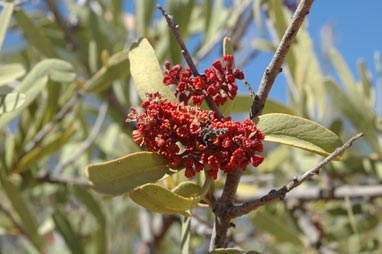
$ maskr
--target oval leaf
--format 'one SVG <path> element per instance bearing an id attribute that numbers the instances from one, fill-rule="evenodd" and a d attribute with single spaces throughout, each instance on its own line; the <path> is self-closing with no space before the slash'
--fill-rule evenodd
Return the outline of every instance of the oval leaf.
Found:
<path id="1" fill-rule="evenodd" d="M 181 213 L 186 216 L 189 216 L 189 213 L 185 211 L 195 206 L 207 193 L 213 180 L 211 177 L 207 177 L 204 183 L 202 188 L 193 183 L 189 182 L 185 182 L 180 184 L 171 191 L 159 185 L 153 184 L 146 184 L 140 187 L 129 193 L 130 198 L 138 204 L 150 210 L 161 213 L 166 214 Z"/>
<path id="2" fill-rule="evenodd" d="M 263 114 L 276 113 L 280 113 L 292 115 L 296 115 L 295 114 L 292 110 L 280 103 L 271 99 L 267 99 L 263 110 Z M 234 101 L 233 112 L 249 112 L 250 109 L 253 102 L 253 100 L 250 95 L 244 94 L 238 94 L 235 99 Z"/>
<path id="3" fill-rule="evenodd" d="M 12 3 L 3 2 L 3 9 L 0 16 L 0 51 L 2 46 L 6 32 L 8 28 L 9 23 L 11 19 L 14 7 L 14 4 Z"/>
<path id="4" fill-rule="evenodd" d="M 288 145 L 299 148 L 325 156 L 327 156 L 343 144 L 339 137 L 335 133 L 315 122 L 300 117 L 284 114 L 274 113 L 260 116 L 257 120 L 257 128 L 265 134 L 265 141 L 274 142 Z"/>
<path id="5" fill-rule="evenodd" d="M 176 102 L 177 100 L 172 91 L 167 87 L 163 83 L 163 75 L 158 61 L 154 50 L 146 38 L 142 38 L 139 42 L 134 44 L 131 48 L 129 53 L 130 65 L 130 71 L 139 95 L 143 101 L 147 100 L 146 93 L 151 93 L 158 92 L 162 94 L 162 96 L 170 101 Z"/>
<path id="6" fill-rule="evenodd" d="M 18 108 L 23 105 L 26 99 L 26 97 L 24 94 L 20 93 L 7 93 L 9 94 L 1 95 L 0 96 L 0 115 L 4 113 L 10 112 Z"/>
<path id="7" fill-rule="evenodd" d="M 55 57 L 55 58 L 59 57 L 55 47 L 45 33 L 41 30 L 39 26 L 33 23 L 29 16 L 25 14 L 25 12 L 21 10 L 14 13 L 14 17 L 18 25 L 23 32 L 24 36 L 32 46 L 36 48 L 39 52 L 43 54 L 47 57 Z"/>
<path id="8" fill-rule="evenodd" d="M 69 220 L 66 215 L 62 211 L 57 208 L 56 208 L 52 216 L 57 230 L 62 236 L 66 244 L 73 254 L 81 254 L 85 253 L 79 237 L 73 229 L 73 228 Z"/>
<path id="9" fill-rule="evenodd" d="M 12 92 L 23 93 L 26 95 L 26 102 L 20 107 L 12 112 L 5 115 L 0 118 L 0 129 L 4 127 L 8 123 L 20 114 L 23 109 L 24 109 L 32 103 L 42 91 L 50 77 L 53 81 L 62 82 L 72 82 L 75 76 L 72 65 L 64 61 L 57 59 L 47 59 L 38 63 L 25 77 L 22 81 Z"/>
<path id="10" fill-rule="evenodd" d="M 197 184 L 193 182 L 187 181 L 181 183 L 171 191 L 183 197 L 186 197 L 197 196 L 199 192 L 200 194 L 201 188 L 198 184 Z"/>
<path id="11" fill-rule="evenodd" d="M 166 176 L 176 172 L 171 170 L 166 158 L 157 153 L 147 152 L 138 152 L 111 161 L 89 165 L 86 169 L 86 174 L 94 189 L 102 193 L 112 195 L 120 195 L 131 191 L 135 188 L 144 184 L 156 182 Z"/>
<path id="12" fill-rule="evenodd" d="M 24 65 L 18 64 L 2 64 L 4 65 L 0 65 L 0 86 L 16 80 L 17 79 L 21 77 L 25 74 L 25 70 L 23 66 Z"/>
<path id="13" fill-rule="evenodd" d="M 129 74 L 128 69 L 129 71 L 129 64 L 128 53 L 124 51 L 115 54 L 110 57 L 107 61 L 107 66 L 103 66 L 86 84 L 86 92 L 91 93 L 95 93 L 103 90 L 109 86 L 113 83 L 113 81 L 125 78 Z"/>
<path id="14" fill-rule="evenodd" d="M 199 197 L 193 197 L 189 198 L 181 196 L 159 185 L 149 183 L 142 186 L 129 193 L 130 198 L 135 202 L 140 205 L 152 211 L 158 212 L 164 214 L 185 213 L 185 211 L 193 207 L 200 200 Z"/>

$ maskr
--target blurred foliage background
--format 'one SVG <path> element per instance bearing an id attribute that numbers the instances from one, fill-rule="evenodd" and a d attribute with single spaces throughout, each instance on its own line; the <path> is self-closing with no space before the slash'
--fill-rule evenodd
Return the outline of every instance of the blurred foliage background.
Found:
<path id="1" fill-rule="evenodd" d="M 1 50 L 0 84 L 0 253 L 179 253 L 180 239 L 180 217 L 176 215 L 163 215 L 150 212 L 136 205 L 126 196 L 112 198 L 100 195 L 91 190 L 85 176 L 85 166 L 90 163 L 110 160 L 142 149 L 132 141 L 131 132 L 134 126 L 125 123 L 130 106 L 139 107 L 140 103 L 129 73 L 128 48 L 140 37 L 146 37 L 155 49 L 159 61 L 170 60 L 172 64 L 182 63 L 181 51 L 165 22 L 156 9 L 154 0 L 135 1 L 135 14 L 125 13 L 123 6 L 131 2 L 119 0 L 58 1 L 48 0 L 27 2 L 2 2 L 0 21 L 0 46 L 8 33 L 21 32 L 25 41 L 17 50 Z M 284 202 L 273 203 L 235 221 L 236 225 L 230 237 L 230 246 L 267 253 L 382 253 L 382 186 L 382 139 L 381 104 L 382 76 L 379 55 L 376 55 L 377 78 L 371 78 L 369 71 L 362 60 L 358 61 L 359 81 L 349 69 L 338 51 L 326 45 L 329 59 L 336 71 L 336 79 L 323 75 L 323 67 L 315 54 L 306 21 L 288 55 L 283 71 L 288 84 L 288 103 L 268 101 L 264 113 L 281 112 L 300 116 L 320 122 L 345 140 L 357 132 L 365 132 L 365 139 L 345 154 L 342 161 L 333 162 L 317 177 L 292 192 Z M 238 66 L 249 72 L 254 71 L 245 68 L 260 53 L 273 51 L 288 24 L 295 7 L 294 1 L 269 0 L 225 1 L 166 0 L 161 2 L 175 20 L 185 41 L 193 41 L 191 52 L 199 66 L 210 64 L 206 59 L 213 49 L 222 47 L 223 37 L 231 37 Z M 238 201 L 250 200 L 276 187 L 284 185 L 294 176 L 302 173 L 319 162 L 321 157 L 293 148 L 268 144 L 265 153 L 265 162 L 258 168 L 246 169 L 238 194 Z M 192 220 L 191 253 L 205 253 L 208 247 L 213 217 L 210 210 L 198 208 Z M 241 120 L 247 116 L 251 103 L 249 94 L 239 95 L 233 105 L 234 119 Z M 251 23 L 262 33 L 263 38 L 243 39 Z M 221 176 L 216 184 L 217 191 L 224 181 Z M 182 179 L 182 171 L 173 178 Z"/>

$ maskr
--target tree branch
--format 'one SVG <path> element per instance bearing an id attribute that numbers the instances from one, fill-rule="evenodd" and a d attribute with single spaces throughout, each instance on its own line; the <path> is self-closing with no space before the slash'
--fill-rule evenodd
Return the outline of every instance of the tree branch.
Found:
<path id="1" fill-rule="evenodd" d="M 162 6 L 158 4 L 157 7 L 162 13 L 162 14 L 165 18 L 167 22 L 169 27 L 173 33 L 181 49 L 182 54 L 186 61 L 193 74 L 195 77 L 200 75 L 187 48 L 178 30 L 178 25 L 176 25 L 174 21 L 172 16 L 168 15 L 162 7 Z M 206 102 L 210 109 L 217 112 L 220 117 L 222 118 L 224 117 L 216 104 L 210 96 L 206 96 Z"/>
<path id="2" fill-rule="evenodd" d="M 317 187 L 312 187 L 300 189 L 294 191 L 288 194 L 285 198 L 285 200 L 293 200 L 308 201 L 331 200 L 342 200 L 346 197 L 349 197 L 350 199 L 365 198 L 373 198 L 382 197 L 382 185 L 361 185 L 353 186 L 345 185 L 340 187 L 329 190 L 324 190 Z M 246 199 L 248 198 L 238 196 L 236 201 L 241 202 L 252 202 L 255 200 L 259 199 L 263 196 L 267 195 L 267 191 L 265 189 L 261 189 L 256 192 L 254 197 L 250 200 Z"/>
<path id="3" fill-rule="evenodd" d="M 229 208 L 226 212 L 228 217 L 234 218 L 243 215 L 247 214 L 252 211 L 257 209 L 257 208 L 277 199 L 283 200 L 288 192 L 290 191 L 315 175 L 319 173 L 320 169 L 329 163 L 333 159 L 341 154 L 353 144 L 353 142 L 363 136 L 363 133 L 359 133 L 346 142 L 342 147 L 338 148 L 332 153 L 313 168 L 309 170 L 299 177 L 294 178 L 291 182 L 277 190 L 272 190 L 267 194 L 259 198 L 249 202 L 246 202 L 239 206 L 233 206 Z"/>
<path id="4" fill-rule="evenodd" d="M 107 103 L 103 103 L 100 108 L 99 111 L 97 118 L 91 131 L 88 137 L 87 138 L 75 152 L 73 152 L 72 156 L 64 162 L 60 163 L 55 167 L 53 171 L 55 175 L 61 173 L 62 170 L 66 167 L 74 162 L 85 152 L 86 152 L 93 143 L 101 130 L 102 125 L 106 117 L 107 109 L 108 109 L 108 105 Z"/>
<path id="5" fill-rule="evenodd" d="M 303 22 L 306 15 L 308 14 L 312 4 L 313 4 L 314 0 L 301 0 L 295 13 L 290 24 L 285 32 L 283 37 L 275 52 L 274 56 L 266 69 L 264 73 L 259 87 L 255 98 L 251 107 L 250 116 L 251 119 L 260 115 L 263 109 L 268 95 L 277 76 L 282 70 L 281 66 L 298 31 L 300 27 Z"/>

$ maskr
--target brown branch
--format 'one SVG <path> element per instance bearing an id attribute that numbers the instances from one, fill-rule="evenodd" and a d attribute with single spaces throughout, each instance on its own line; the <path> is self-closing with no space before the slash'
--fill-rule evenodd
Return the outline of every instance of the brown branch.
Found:
<path id="1" fill-rule="evenodd" d="M 286 196 L 285 200 L 315 201 L 326 200 L 342 200 L 346 197 L 351 199 L 366 198 L 373 198 L 382 197 L 382 185 L 365 185 L 353 186 L 345 185 L 331 190 L 330 189 L 326 191 L 317 187 L 312 187 L 300 189 L 294 191 L 290 193 Z M 256 193 L 252 199 L 248 200 L 247 198 L 238 196 L 236 201 L 241 202 L 253 202 L 253 200 L 260 199 L 262 196 L 267 195 L 267 191 L 264 189 L 259 189 Z"/>
<path id="2" fill-rule="evenodd" d="M 283 38 L 278 46 L 274 55 L 270 63 L 266 69 L 263 76 L 255 98 L 251 107 L 250 116 L 251 119 L 260 115 L 263 109 L 268 95 L 277 76 L 282 70 L 281 66 L 289 50 L 300 27 L 309 11 L 314 0 L 301 0 L 295 13 L 292 18 L 292 20 L 284 34 Z"/>
<path id="3" fill-rule="evenodd" d="M 56 1 L 49 0 L 45 0 L 46 3 L 49 9 L 53 14 L 54 15 L 58 25 L 64 33 L 67 40 L 71 45 L 72 49 L 75 50 L 79 48 L 79 44 L 69 27 L 67 25 L 58 8 L 55 2 Z"/>
<path id="4" fill-rule="evenodd" d="M 181 49 L 182 54 L 186 61 L 193 74 L 195 77 L 200 75 L 187 48 L 183 40 L 180 35 L 178 28 L 178 25 L 176 25 L 172 16 L 168 15 L 161 5 L 158 4 L 157 7 L 162 13 L 162 14 L 165 18 L 167 22 L 169 27 L 173 33 Z M 206 102 L 210 109 L 217 112 L 222 119 L 223 116 L 221 112 L 220 112 L 218 107 L 211 97 L 207 95 L 206 99 Z"/>
<path id="5" fill-rule="evenodd" d="M 232 174 L 228 174 L 226 180 L 224 187 L 223 192 L 221 196 L 215 203 L 213 207 L 213 210 L 215 214 L 215 220 L 211 239 L 210 243 L 209 250 L 212 251 L 216 248 L 224 247 L 227 235 L 227 231 L 231 226 L 231 217 L 227 216 L 226 212 L 228 208 L 232 206 L 235 199 L 236 194 L 240 179 L 243 172 L 242 170 L 238 168 Z"/>
<path id="6" fill-rule="evenodd" d="M 352 145 L 353 142 L 363 136 L 363 133 L 360 133 L 350 139 L 341 147 L 336 149 L 336 150 L 310 170 L 309 170 L 299 177 L 294 178 L 291 182 L 277 190 L 272 190 L 267 194 L 259 198 L 249 202 L 246 202 L 239 206 L 233 206 L 229 208 L 226 212 L 227 216 L 233 218 L 243 215 L 247 214 L 252 211 L 274 200 L 284 200 L 286 194 L 313 176 L 319 174 L 320 169 L 329 163 L 333 159 L 341 154 Z"/>

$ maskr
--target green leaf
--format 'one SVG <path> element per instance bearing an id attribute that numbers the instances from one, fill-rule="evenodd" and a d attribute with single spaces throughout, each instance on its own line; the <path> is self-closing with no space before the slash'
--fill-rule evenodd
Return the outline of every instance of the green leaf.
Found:
<path id="1" fill-rule="evenodd" d="M 224 116 L 229 116 L 231 113 L 235 102 L 232 100 L 228 99 L 225 104 L 219 107 L 219 108 L 221 112 Z M 233 47 L 231 42 L 231 38 L 227 37 L 225 37 L 223 41 L 223 56 L 229 55 L 233 55 Z M 233 63 L 233 68 L 235 67 L 235 63 Z"/>
<path id="2" fill-rule="evenodd" d="M 20 114 L 22 110 L 29 106 L 37 97 L 42 91 L 49 78 L 54 81 L 61 82 L 72 82 L 75 76 L 72 65 L 64 61 L 56 59 L 47 59 L 40 62 L 27 74 L 23 80 L 12 92 L 21 93 L 26 94 L 26 102 L 22 106 L 15 110 L 2 116 L 0 119 L 0 129 L 1 129 L 12 120 Z"/>
<path id="3" fill-rule="evenodd" d="M 182 213 L 187 216 L 189 216 L 188 212 L 184 212 L 193 207 L 199 202 L 199 198 L 189 198 L 181 196 L 159 185 L 150 183 L 141 186 L 137 188 L 133 191 L 129 193 L 130 198 L 135 202 L 140 205 L 152 211 L 157 212 L 164 214 Z"/>
<path id="4" fill-rule="evenodd" d="M 22 106 L 24 103 L 26 99 L 26 98 L 25 94 L 19 93 L 7 93 L 9 94 L 1 95 L 0 93 L 0 115 L 4 113 L 10 112 Z"/>
<path id="5" fill-rule="evenodd" d="M 257 120 L 257 128 L 265 134 L 265 141 L 279 143 L 288 145 L 302 149 L 325 156 L 327 156 L 343 144 L 338 136 L 328 129 L 315 122 L 299 117 L 285 114 L 273 113 L 260 116 Z"/>
<path id="6" fill-rule="evenodd" d="M 288 242 L 297 245 L 301 246 L 302 242 L 296 234 L 296 232 L 291 231 L 287 225 L 286 225 L 282 219 L 267 212 L 258 211 L 252 216 L 252 220 L 256 228 L 256 229 L 266 231 L 275 236 L 278 241 L 283 242 Z"/>
<path id="7" fill-rule="evenodd" d="M 292 115 L 296 115 L 292 110 L 278 102 L 271 99 L 267 99 L 263 110 L 263 114 L 276 113 L 280 113 Z M 253 100 L 250 95 L 244 94 L 238 94 L 235 99 L 232 113 L 233 112 L 237 113 L 238 112 L 249 112 L 250 109 L 253 102 Z"/>
<path id="8" fill-rule="evenodd" d="M 1 65 L 0 66 L 0 86 L 16 80 L 21 77 L 25 74 L 25 70 L 22 64 L 3 64 Z"/>
<path id="9" fill-rule="evenodd" d="M 213 250 L 215 251 L 204 253 L 207 254 L 261 254 L 260 252 L 254 251 L 245 251 L 233 248 L 228 248 L 226 249 L 221 248 L 217 249 Z"/>
<path id="10" fill-rule="evenodd" d="M 87 81 L 86 87 L 85 91 L 89 93 L 96 93 L 103 90 L 112 84 L 115 80 L 119 80 L 124 78 L 129 75 L 129 65 L 130 67 L 128 56 L 130 55 L 125 51 L 121 51 L 111 56 L 108 60 L 107 66 L 103 66 L 91 79 Z"/>
<path id="11" fill-rule="evenodd" d="M 38 250 L 42 251 L 44 249 L 43 245 L 43 241 L 38 233 L 38 226 L 36 218 L 26 201 L 23 197 L 19 189 L 7 180 L 2 180 L 2 186 L 10 201 L 14 209 L 17 213 L 21 219 L 23 228 L 24 228 L 31 240 Z"/>
<path id="12" fill-rule="evenodd" d="M 62 236 L 66 244 L 73 254 L 83 254 L 84 252 L 82 245 L 80 241 L 80 237 L 75 233 L 66 215 L 57 208 L 56 208 L 52 216 L 57 230 Z"/>
<path id="13" fill-rule="evenodd" d="M 335 81 L 328 79 L 325 83 L 328 92 L 332 100 L 333 105 L 347 118 L 358 131 L 363 132 L 365 137 L 368 141 L 372 147 L 377 153 L 382 154 L 382 151 L 379 143 L 378 142 L 378 135 L 374 126 L 374 122 L 372 118 L 368 112 L 362 111 L 357 105 L 352 102 Z"/>
<path id="14" fill-rule="evenodd" d="M 200 194 L 201 188 L 198 184 L 197 184 L 193 182 L 187 181 L 181 183 L 172 190 L 174 193 L 184 197 L 189 197 L 198 195 L 199 192 Z"/>
<path id="15" fill-rule="evenodd" d="M 183 217 L 182 217 L 181 236 L 181 254 L 189 254 L 190 239 L 191 229 L 191 217 L 185 216 Z"/>
<path id="16" fill-rule="evenodd" d="M 150 183 L 141 186 L 137 188 L 133 191 L 129 193 L 130 198 L 135 202 L 140 205 L 150 210 L 164 214 L 168 214 L 181 213 L 186 216 L 189 216 L 189 213 L 185 211 L 193 207 L 205 196 L 209 189 L 211 182 L 213 181 L 211 177 L 207 177 L 202 188 L 199 193 L 195 195 L 195 187 L 190 184 L 179 184 L 183 186 L 176 186 L 173 191 L 171 191 L 159 185 Z"/>
<path id="17" fill-rule="evenodd" d="M 139 95 L 143 101 L 147 100 L 146 93 L 153 93 L 158 92 L 162 94 L 162 96 L 170 101 L 176 102 L 177 100 L 171 90 L 163 84 L 163 75 L 158 61 L 155 54 L 154 50 L 146 38 L 141 38 L 138 43 L 134 44 L 131 48 L 129 53 L 130 65 L 130 71 Z"/>
<path id="18" fill-rule="evenodd" d="M 59 57 L 54 46 L 41 29 L 33 23 L 33 21 L 21 10 L 13 13 L 18 25 L 22 30 L 25 37 L 28 40 L 30 44 L 47 57 L 59 58 Z"/>
<path id="19" fill-rule="evenodd" d="M 1 50 L 6 32 L 8 28 L 9 23 L 11 19 L 14 7 L 14 5 L 15 4 L 11 3 L 4 2 L 2 8 L 3 6 L 3 9 L 0 16 L 0 50 Z"/>
<path id="20" fill-rule="evenodd" d="M 136 29 L 140 36 L 147 36 L 148 30 L 151 20 L 153 12 L 155 0 L 142 0 L 136 2 Z"/>
<path id="21" fill-rule="evenodd" d="M 273 52 L 277 49 L 276 48 L 270 41 L 263 39 L 258 39 L 260 40 L 255 40 L 252 42 L 252 46 L 256 49 L 261 50 L 259 51 Z"/>
<path id="22" fill-rule="evenodd" d="M 28 169 L 31 164 L 39 162 L 44 157 L 52 154 L 57 151 L 65 145 L 73 137 L 76 132 L 74 128 L 70 127 L 66 127 L 64 132 L 57 133 L 51 140 L 45 144 L 38 146 L 24 156 L 18 162 L 14 169 L 14 172 L 21 173 Z"/>
<path id="23" fill-rule="evenodd" d="M 85 188 L 78 185 L 73 185 L 72 187 L 74 195 L 75 195 L 77 199 L 83 203 L 87 208 L 88 210 L 94 217 L 97 221 L 99 223 L 100 227 L 106 227 L 106 219 L 104 213 L 101 208 L 100 203 L 96 201 L 90 193 Z"/>
<path id="24" fill-rule="evenodd" d="M 358 105 L 360 104 L 358 104 L 362 99 L 362 105 L 364 104 L 363 99 L 360 95 L 360 90 L 359 90 L 352 74 L 350 70 L 346 64 L 340 53 L 334 48 L 330 50 L 330 57 L 333 64 L 339 76 L 349 95 L 349 97 L 352 101 L 354 103 Z"/>
<path id="25" fill-rule="evenodd" d="M 364 60 L 363 59 L 359 61 L 358 62 L 358 68 L 361 78 L 362 85 L 363 89 L 363 92 L 366 98 L 366 103 L 372 108 L 374 105 L 375 100 L 373 90 L 372 83 L 370 79 L 370 75 L 366 67 Z"/>
<path id="26" fill-rule="evenodd" d="M 137 152 L 111 161 L 88 165 L 86 169 L 86 173 L 88 178 L 95 190 L 105 194 L 114 195 L 120 195 L 131 191 L 135 188 L 147 183 L 152 183 L 174 173 L 175 171 L 171 169 L 166 158 L 157 153 L 147 152 Z"/>

